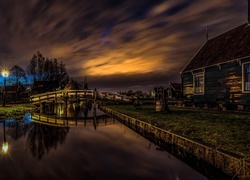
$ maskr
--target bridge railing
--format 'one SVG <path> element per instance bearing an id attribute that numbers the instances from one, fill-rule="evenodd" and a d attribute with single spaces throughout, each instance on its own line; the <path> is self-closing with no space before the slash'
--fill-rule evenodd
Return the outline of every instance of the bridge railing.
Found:
<path id="1" fill-rule="evenodd" d="M 30 101 L 33 102 L 44 101 L 52 99 L 62 98 L 63 97 L 80 96 L 85 96 L 83 95 L 94 97 L 95 91 L 93 90 L 59 90 L 61 91 L 56 91 L 44 93 L 34 95 L 30 96 Z"/>
<path id="2" fill-rule="evenodd" d="M 98 93 L 99 97 L 108 99 L 113 100 L 120 100 L 128 102 L 132 101 L 131 100 L 131 98 L 125 95 L 123 95 L 115 93 L 102 91 L 98 91 Z"/>
<path id="3" fill-rule="evenodd" d="M 67 97 L 85 97 L 85 96 L 94 98 L 97 97 L 105 99 L 115 100 L 119 100 L 129 102 L 131 101 L 131 98 L 124 95 L 122 95 L 115 93 L 101 91 L 89 90 L 62 90 L 58 91 L 50 92 L 34 95 L 30 96 L 30 100 L 33 104 L 34 103 L 45 101 L 49 101 L 55 99 L 55 100 L 60 98 Z"/>

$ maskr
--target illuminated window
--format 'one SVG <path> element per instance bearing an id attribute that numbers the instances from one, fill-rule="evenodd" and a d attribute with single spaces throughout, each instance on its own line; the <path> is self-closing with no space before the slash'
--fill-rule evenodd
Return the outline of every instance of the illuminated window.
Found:
<path id="1" fill-rule="evenodd" d="M 243 87 L 244 91 L 249 91 L 250 93 L 250 63 L 246 63 L 248 64 L 243 64 Z"/>
<path id="2" fill-rule="evenodd" d="M 203 94 L 204 92 L 204 73 L 200 73 L 198 74 L 194 74 L 194 94 Z"/>

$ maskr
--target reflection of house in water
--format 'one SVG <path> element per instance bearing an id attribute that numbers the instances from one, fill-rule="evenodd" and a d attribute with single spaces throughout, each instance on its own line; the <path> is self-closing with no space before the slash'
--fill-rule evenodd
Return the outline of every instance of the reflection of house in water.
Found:
<path id="1" fill-rule="evenodd" d="M 237 109 L 249 109 L 250 105 L 250 32 L 250 22 L 249 22 L 226 32 L 218 36 L 208 40 L 205 43 L 199 50 L 191 60 L 183 69 L 181 73 L 183 85 L 183 93 L 184 103 L 190 102 L 195 105 L 204 105 L 213 106 L 217 105 L 224 109 L 228 108 Z"/>

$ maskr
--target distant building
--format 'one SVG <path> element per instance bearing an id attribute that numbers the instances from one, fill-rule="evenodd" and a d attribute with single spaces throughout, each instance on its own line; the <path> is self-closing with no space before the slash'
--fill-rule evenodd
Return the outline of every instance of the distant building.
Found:
<path id="1" fill-rule="evenodd" d="M 150 90 L 149 95 L 149 97 L 155 99 L 155 93 L 154 89 L 152 90 Z"/>
<path id="2" fill-rule="evenodd" d="M 192 102 L 195 105 L 206 105 L 210 106 L 215 105 L 219 105 L 221 108 L 246 109 L 250 107 L 250 20 L 249 22 L 226 32 L 218 36 L 206 41 L 204 45 L 199 50 L 181 72 L 183 87 L 183 95 L 184 103 Z"/>
<path id="3" fill-rule="evenodd" d="M 165 91 L 164 87 L 160 86 L 161 87 L 155 87 L 153 91 L 154 91 L 155 100 L 162 100 L 163 101 L 165 97 L 164 91 Z"/>
<path id="4" fill-rule="evenodd" d="M 181 83 L 169 83 L 167 87 L 167 98 L 170 100 L 181 100 L 181 91 L 182 87 Z"/>
<path id="5" fill-rule="evenodd" d="M 31 89 L 31 90 L 33 94 L 42 93 L 53 91 L 55 91 L 59 86 L 59 82 L 57 81 L 37 81 L 35 80 L 33 85 Z"/>
<path id="6" fill-rule="evenodd" d="M 12 86 L 5 86 L 5 90 L 4 87 L 1 87 L 0 92 L 1 92 L 1 96 L 3 99 L 4 89 L 5 91 L 5 97 L 7 102 L 20 100 L 21 99 L 23 94 L 24 94 L 26 90 L 24 86 L 20 85 L 16 85 Z"/>

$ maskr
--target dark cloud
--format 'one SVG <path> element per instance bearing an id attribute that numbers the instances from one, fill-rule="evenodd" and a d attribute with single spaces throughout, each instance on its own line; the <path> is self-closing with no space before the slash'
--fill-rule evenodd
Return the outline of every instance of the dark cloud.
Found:
<path id="1" fill-rule="evenodd" d="M 170 8 L 166 10 L 163 14 L 169 16 L 175 15 L 176 14 L 184 10 L 188 7 L 193 3 L 195 2 L 193 1 L 182 1 L 184 2 L 179 2 L 181 3 L 177 4 Z"/>
<path id="2" fill-rule="evenodd" d="M 207 26 L 211 38 L 247 21 L 247 0 L 236 1 L 228 0 L 212 0 L 208 1 L 198 0 L 178 0 L 174 1 L 160 0 L 101 0 L 67 0 L 63 1 L 57 0 L 28 0 L 24 1 L 12 0 L 0 0 L 0 64 L 10 68 L 16 64 L 26 67 L 31 56 L 39 50 L 45 57 L 61 59 L 66 63 L 70 75 L 80 80 L 87 75 L 95 87 L 139 87 L 145 89 L 172 81 L 180 81 L 180 71 L 205 41 L 206 37 L 205 32 Z"/>

